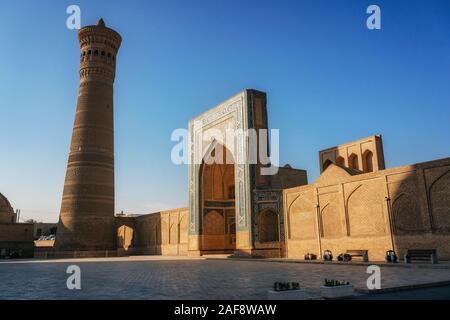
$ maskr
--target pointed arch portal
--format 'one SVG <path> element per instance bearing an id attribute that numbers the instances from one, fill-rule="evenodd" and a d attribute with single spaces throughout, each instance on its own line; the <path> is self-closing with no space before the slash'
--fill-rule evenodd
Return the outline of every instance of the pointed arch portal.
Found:
<path id="1" fill-rule="evenodd" d="M 253 215 L 256 198 L 253 192 L 257 184 L 266 186 L 268 182 L 267 176 L 262 176 L 260 170 L 260 164 L 251 164 L 251 153 L 249 134 L 249 130 L 267 129 L 266 97 L 265 93 L 251 89 L 246 89 L 215 107 L 193 119 L 189 123 L 189 233 L 188 254 L 194 256 L 215 252 L 219 254 L 220 250 L 233 251 L 235 255 L 249 256 L 255 251 L 252 229 Z M 214 145 L 223 147 L 227 154 L 231 154 L 233 162 L 226 161 L 226 166 L 220 163 L 213 166 L 209 158 L 217 156 L 209 153 Z M 205 221 L 218 223 L 224 231 L 220 236 L 203 234 Z M 221 148 L 214 148 L 216 153 Z M 217 230 L 219 228 L 213 228 L 208 230 Z"/>
<path id="2" fill-rule="evenodd" d="M 210 149 L 204 157 L 199 171 L 200 193 L 200 201 L 199 205 L 200 213 L 200 230 L 201 240 L 200 242 L 202 251 L 214 253 L 232 253 L 235 249 L 236 232 L 235 223 L 235 171 L 234 161 L 228 149 L 218 142 L 213 142 Z"/>

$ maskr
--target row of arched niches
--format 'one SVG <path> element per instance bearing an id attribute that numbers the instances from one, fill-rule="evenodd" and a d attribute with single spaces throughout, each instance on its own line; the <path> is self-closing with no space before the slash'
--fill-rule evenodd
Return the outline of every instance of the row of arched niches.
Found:
<path id="1" fill-rule="evenodd" d="M 101 49 L 90 48 L 90 49 L 83 50 L 80 55 L 80 62 L 90 61 L 95 60 L 102 60 L 106 62 L 106 63 L 110 63 L 115 64 L 115 54 Z"/>

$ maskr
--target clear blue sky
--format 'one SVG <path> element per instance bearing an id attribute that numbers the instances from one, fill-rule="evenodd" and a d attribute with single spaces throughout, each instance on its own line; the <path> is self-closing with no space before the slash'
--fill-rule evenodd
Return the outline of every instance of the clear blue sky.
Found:
<path id="1" fill-rule="evenodd" d="M 171 147 L 170 134 L 176 128 L 187 127 L 188 120 L 245 88 L 254 88 L 268 92 L 269 127 L 280 128 L 281 162 L 307 169 L 310 182 L 318 177 L 318 150 L 377 133 L 383 134 L 387 167 L 393 167 L 450 156 L 450 1 L 358 1 L 271 1 L 267 0 L 167 1 L 11 1 L 0 2 L 0 65 L 0 192 L 7 196 L 15 208 L 22 208 L 22 217 L 57 222 L 63 185 L 78 88 L 79 49 L 75 31 L 66 29 L 66 6 L 77 3 L 82 9 L 82 25 L 94 24 L 100 16 L 124 37 L 119 55 L 115 94 L 116 181 L 116 211 L 141 213 L 187 205 L 187 166 L 174 166 L 170 159 Z M 366 28 L 366 7 L 374 3 L 381 7 L 382 30 L 372 32 Z"/>

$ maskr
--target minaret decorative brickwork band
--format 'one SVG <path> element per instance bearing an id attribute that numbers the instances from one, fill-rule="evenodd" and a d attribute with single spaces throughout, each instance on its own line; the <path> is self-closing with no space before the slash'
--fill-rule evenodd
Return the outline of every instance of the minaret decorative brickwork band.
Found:
<path id="1" fill-rule="evenodd" d="M 121 36 L 115 31 L 106 27 L 104 22 L 101 18 L 95 26 L 87 26 L 79 30 L 78 35 L 81 53 L 80 60 L 80 85 L 64 187 L 60 215 L 55 244 L 55 249 L 59 251 L 93 251 L 116 250 L 116 242 L 114 222 L 114 138 L 113 115 L 113 85 L 115 76 L 116 58 L 121 42 Z"/>

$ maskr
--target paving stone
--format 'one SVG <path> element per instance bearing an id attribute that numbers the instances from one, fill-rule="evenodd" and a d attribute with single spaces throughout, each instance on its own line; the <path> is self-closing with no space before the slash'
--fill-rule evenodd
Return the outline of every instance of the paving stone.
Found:
<path id="1" fill-rule="evenodd" d="M 248 299 L 265 299 L 267 292 L 275 281 L 297 281 L 314 297 L 319 296 L 319 289 L 325 278 L 350 281 L 357 288 L 366 289 L 367 267 L 360 265 L 341 265 L 265 262 L 255 261 L 186 259 L 178 258 L 150 257 L 143 259 L 117 258 L 113 259 L 80 259 L 56 261 L 32 261 L 24 263 L 0 263 L 0 299 L 225 299 L 229 300 Z M 381 266 L 381 288 L 393 287 L 450 280 L 450 269 L 385 267 Z M 81 290 L 68 290 L 66 286 L 67 275 L 66 270 L 70 264 L 77 264 L 81 269 Z"/>

